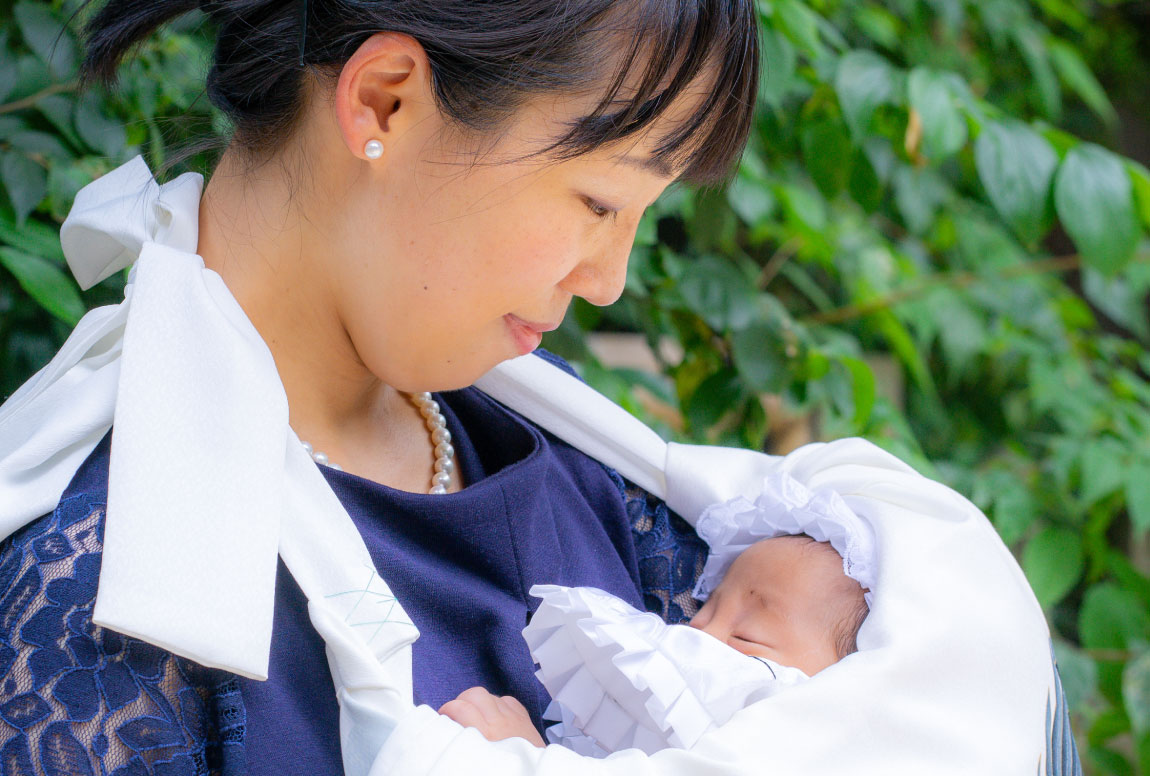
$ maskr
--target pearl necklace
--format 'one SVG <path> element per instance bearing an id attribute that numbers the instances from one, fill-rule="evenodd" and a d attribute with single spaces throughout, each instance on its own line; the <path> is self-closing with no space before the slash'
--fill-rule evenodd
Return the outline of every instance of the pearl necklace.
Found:
<path id="1" fill-rule="evenodd" d="M 455 466 L 453 461 L 454 449 L 451 443 L 451 435 L 446 426 L 446 418 L 440 411 L 440 406 L 427 391 L 409 395 L 410 400 L 419 410 L 430 433 L 435 455 L 434 470 L 429 494 L 445 494 L 450 484 Z M 303 447 L 315 462 L 338 471 L 343 471 L 342 467 L 331 462 L 325 453 L 314 450 L 311 444 L 302 440 Z"/>

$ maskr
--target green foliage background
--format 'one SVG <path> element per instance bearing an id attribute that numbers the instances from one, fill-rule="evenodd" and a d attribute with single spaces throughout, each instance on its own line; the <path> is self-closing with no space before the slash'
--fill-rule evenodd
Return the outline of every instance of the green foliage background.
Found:
<path id="1" fill-rule="evenodd" d="M 772 424 L 761 396 L 780 395 L 787 411 L 816 417 L 822 437 L 865 435 L 969 496 L 984 509 L 1020 560 L 1049 616 L 1087 770 L 1096 774 L 1150 774 L 1150 543 L 1150 314 L 1150 173 L 1128 155 L 1150 157 L 1150 13 L 1145 2 L 1052 0 L 761 0 L 765 72 L 754 136 L 736 178 L 726 191 L 670 190 L 644 221 L 632 258 L 624 300 L 607 310 L 581 304 L 546 344 L 577 362 L 592 383 L 663 431 L 686 440 L 764 447 Z M 194 12 L 153 37 L 125 68 L 116 94 L 77 93 L 73 2 L 0 2 L 0 396 L 7 395 L 48 360 L 86 309 L 121 299 L 123 278 L 81 295 L 65 269 L 57 231 L 79 187 L 141 152 L 155 170 L 188 141 L 228 132 L 201 92 L 211 47 L 210 27 Z M 658 353 L 677 349 L 683 357 L 662 361 L 660 377 L 603 367 L 585 347 L 587 330 L 642 332 Z M 873 354 L 890 354 L 906 379 L 905 403 L 883 399 L 870 365 Z M 201 151 L 174 168 L 209 171 L 214 153 Z M 674 424 L 640 397 L 637 385 L 683 420 Z"/>

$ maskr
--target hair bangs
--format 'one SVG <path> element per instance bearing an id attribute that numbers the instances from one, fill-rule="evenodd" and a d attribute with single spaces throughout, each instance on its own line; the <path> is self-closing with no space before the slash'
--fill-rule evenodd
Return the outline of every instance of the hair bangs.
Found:
<path id="1" fill-rule="evenodd" d="M 680 97 L 692 108 L 684 117 L 676 116 L 674 126 L 659 139 L 650 162 L 659 169 L 678 171 L 682 179 L 699 184 L 719 184 L 728 177 L 745 146 L 751 126 L 759 75 L 759 45 L 753 0 L 685 0 L 672 4 L 662 0 L 641 0 L 631 5 L 625 23 L 603 33 L 631 37 L 602 98 L 589 114 L 574 122 L 567 134 L 557 140 L 550 150 L 572 157 L 643 132 L 665 116 Z"/>

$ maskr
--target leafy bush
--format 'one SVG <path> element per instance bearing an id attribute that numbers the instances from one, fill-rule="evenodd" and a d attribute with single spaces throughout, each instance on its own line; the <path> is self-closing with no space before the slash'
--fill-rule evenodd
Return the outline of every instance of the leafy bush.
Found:
<path id="1" fill-rule="evenodd" d="M 731 186 L 724 191 L 671 190 L 645 218 L 633 253 L 624 300 L 607 310 L 581 304 L 546 344 L 577 362 L 594 384 L 668 434 L 689 440 L 763 447 L 780 408 L 816 418 L 820 436 L 865 435 L 970 496 L 988 514 L 1021 563 L 1048 613 L 1087 768 L 1093 774 L 1150 774 L 1150 587 L 1145 558 L 1150 517 L 1150 328 L 1146 302 L 1150 286 L 1150 172 L 1112 151 L 1119 115 L 1094 72 L 1136 109 L 1150 71 L 1134 3 L 1085 4 L 1059 0 L 760 0 L 766 74 L 752 143 Z M 227 130 L 200 93 L 211 40 L 197 13 L 159 33 L 123 71 L 123 88 L 114 95 L 76 94 L 74 32 L 55 39 L 72 6 L 23 0 L 0 14 L 0 267 L 0 394 L 8 394 L 51 355 L 85 308 L 119 299 L 114 282 L 81 295 L 65 272 L 56 233 L 77 189 L 141 151 L 155 168 L 186 139 Z M 662 361 L 658 377 L 604 368 L 584 345 L 589 330 L 642 332 Z M 895 358 L 906 381 L 905 403 L 886 398 L 869 365 L 877 352 Z M 210 170 L 211 154 L 194 154 L 184 166 Z"/>

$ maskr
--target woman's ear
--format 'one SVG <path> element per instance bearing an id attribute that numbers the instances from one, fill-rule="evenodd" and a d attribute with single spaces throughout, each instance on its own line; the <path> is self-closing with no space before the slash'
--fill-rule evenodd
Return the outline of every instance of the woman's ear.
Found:
<path id="1" fill-rule="evenodd" d="M 401 138 L 406 131 L 438 114 L 432 90 L 430 67 L 423 47 L 413 37 L 389 32 L 381 32 L 369 37 L 345 63 L 336 86 L 334 97 L 336 118 L 345 143 L 352 154 L 361 158 L 372 158 L 365 151 L 366 144 L 373 139 L 382 143 L 384 152 Z"/>

